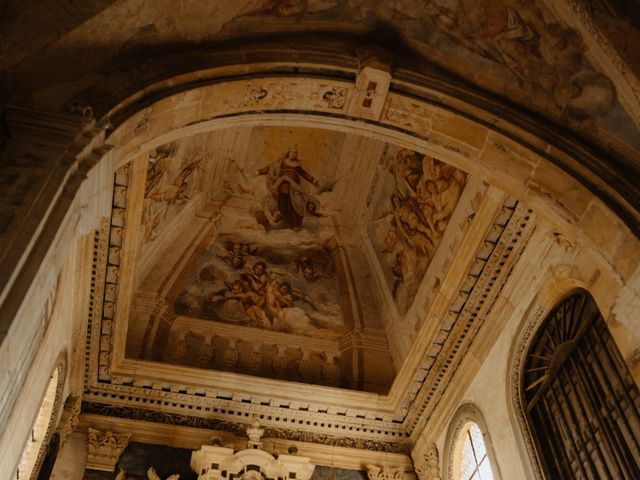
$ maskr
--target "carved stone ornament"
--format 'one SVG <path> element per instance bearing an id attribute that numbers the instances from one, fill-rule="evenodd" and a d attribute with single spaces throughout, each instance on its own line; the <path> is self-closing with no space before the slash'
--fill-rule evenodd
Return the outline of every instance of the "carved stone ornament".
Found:
<path id="1" fill-rule="evenodd" d="M 251 424 L 247 429 L 249 448 L 236 453 L 233 448 L 222 447 L 215 445 L 205 445 L 199 450 L 192 453 L 191 462 L 191 467 L 198 475 L 198 480 L 223 480 L 223 472 L 226 472 L 224 478 L 239 478 L 239 480 L 261 480 L 265 478 L 284 479 L 309 480 L 315 468 L 308 457 L 285 454 L 281 454 L 277 458 L 266 452 L 259 449 L 260 439 L 264 430 L 260 428 L 258 418 L 254 417 Z M 148 480 L 157 480 L 150 476 Z"/>
<path id="2" fill-rule="evenodd" d="M 425 450 L 420 460 L 415 463 L 415 470 L 420 480 L 440 480 L 439 460 L 439 456 L 436 444 L 430 444 Z"/>
<path id="3" fill-rule="evenodd" d="M 89 427 L 88 436 L 86 469 L 114 472 L 118 460 L 128 444 L 131 434 L 113 434 L 111 431 L 103 432 Z"/>
<path id="4" fill-rule="evenodd" d="M 385 466 L 381 467 L 374 465 L 367 465 L 368 480 L 404 480 L 405 474 L 402 468 L 394 467 L 387 467 Z"/>
<path id="5" fill-rule="evenodd" d="M 247 428 L 246 432 L 249 439 L 247 443 L 249 448 L 259 448 L 261 445 L 260 439 L 264 433 L 264 429 L 260 428 L 260 423 L 258 417 L 254 415 L 251 422 L 250 426 Z"/>
<path id="6" fill-rule="evenodd" d="M 81 409 L 81 396 L 70 396 L 66 399 L 61 419 L 56 430 L 59 435 L 60 446 L 65 444 L 69 436 L 76 430 L 79 423 L 79 416 Z"/>

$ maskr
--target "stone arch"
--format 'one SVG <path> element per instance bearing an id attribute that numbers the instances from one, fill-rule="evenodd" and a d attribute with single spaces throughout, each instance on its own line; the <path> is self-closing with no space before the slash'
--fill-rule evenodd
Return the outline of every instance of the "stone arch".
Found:
<path id="1" fill-rule="evenodd" d="M 140 91 L 112 108 L 108 115 L 93 124 L 86 132 L 104 139 L 113 149 L 106 151 L 100 144 L 69 162 L 67 184 L 55 188 L 66 189 L 65 195 L 60 195 L 60 203 L 48 210 L 49 218 L 42 217 L 41 238 L 50 243 L 60 223 L 54 220 L 69 210 L 76 193 L 89 169 L 100 170 L 100 181 L 109 181 L 117 166 L 144 155 L 154 147 L 170 140 L 214 129 L 255 124 L 272 125 L 292 123 L 369 135 L 420 151 L 433 154 L 522 200 L 573 241 L 578 239 L 616 269 L 624 283 L 637 267 L 637 209 L 603 179 L 586 167 L 579 158 L 583 155 L 593 160 L 595 154 L 530 122 L 531 129 L 525 132 L 526 116 L 513 123 L 513 113 L 454 98 L 442 85 L 416 86 L 413 92 L 391 90 L 381 121 L 375 121 L 354 115 L 348 109 L 348 102 L 337 112 L 333 106 L 323 104 L 322 100 L 327 88 L 344 88 L 355 94 L 355 85 L 344 77 L 267 75 L 265 71 L 252 71 L 250 75 L 236 67 L 212 71 L 203 83 L 201 71 L 176 78 L 169 78 Z M 38 257 L 31 257 L 24 264 L 20 285 L 23 290 L 14 295 L 7 289 L 7 295 L 22 300 L 29 282 L 29 269 L 35 273 Z M 251 96 L 252 88 L 266 88 L 267 82 L 270 88 L 280 89 L 281 97 L 266 96 L 255 103 Z M 613 231 L 619 237 L 613 248 L 601 234 Z M 593 193 L 600 186 L 609 198 L 608 204 Z M 125 352 L 123 346 L 114 345 L 114 355 Z M 116 322 L 115 329 L 124 328 L 123 322 Z"/>
<path id="2" fill-rule="evenodd" d="M 68 163 L 69 173 L 60 208 L 66 211 L 87 170 L 97 163 L 114 165 L 123 163 L 162 142 L 211 129 L 268 122 L 281 123 L 292 122 L 377 136 L 420 151 L 437 154 L 452 165 L 474 174 L 519 199 L 525 198 L 532 207 L 573 238 L 582 238 L 625 276 L 630 274 L 628 264 L 617 266 L 631 256 L 627 241 L 640 233 L 638 209 L 628 188 L 610 180 L 610 173 L 601 168 L 607 160 L 577 140 L 562 137 L 536 120 L 476 96 L 458 85 L 454 88 L 423 74 L 408 78 L 406 72 L 398 72 L 399 80 L 394 80 L 381 119 L 377 121 L 360 117 L 348 108 L 356 94 L 354 82 L 348 80 L 356 70 L 354 64 L 330 65 L 326 61 L 304 67 L 310 73 L 294 76 L 281 73 L 299 65 L 289 62 L 252 64 L 250 68 L 234 64 L 186 73 L 152 83 L 113 106 L 104 117 L 85 130 L 85 135 L 93 133 L 114 148 L 109 152 L 96 141 Z M 340 108 L 323 102 L 325 92 L 333 88 L 345 90 L 346 100 Z M 602 238 L 602 224 L 608 232 L 617 232 L 616 246 L 612 249 L 607 238 Z M 42 232 L 51 235 L 59 222 L 52 222 Z M 264 97 L 252 95 L 252 89 L 264 89 L 267 93 Z M 52 209 L 46 214 L 64 215 L 60 210 Z M 321 69 L 324 76 L 317 76 L 316 69 Z"/>
<path id="3" fill-rule="evenodd" d="M 116 126 L 105 141 L 114 147 L 101 158 L 114 170 L 165 143 L 196 134 L 233 127 L 294 125 L 328 129 L 368 136 L 433 155 L 500 188 L 516 198 L 523 200 L 571 240 L 585 243 L 621 273 L 622 277 L 630 275 L 629 266 L 617 264 L 633 257 L 631 244 L 620 239 L 616 246 L 625 253 L 612 250 L 598 225 L 608 225 L 606 229 L 634 242 L 636 238 L 619 217 L 591 192 L 581 181 L 589 183 L 584 175 L 575 173 L 579 181 L 563 170 L 569 163 L 576 164 L 577 160 L 545 143 L 545 149 L 554 152 L 555 158 L 543 157 L 533 143 L 543 140 L 521 130 L 518 135 L 483 123 L 479 117 L 487 112 L 475 111 L 476 118 L 465 112 L 455 112 L 427 100 L 390 92 L 386 111 L 380 121 L 367 120 L 351 115 L 348 109 L 349 101 L 355 94 L 353 83 L 340 79 L 308 77 L 240 77 L 213 83 L 214 76 L 222 73 L 209 71 L 209 84 L 197 86 L 192 84 L 195 73 L 160 82 L 128 98 L 109 112 Z M 324 92 L 333 88 L 345 90 L 347 99 L 339 111 L 321 102 Z M 394 102 L 401 108 L 414 112 L 410 118 L 397 119 L 392 108 Z M 251 94 L 256 91 L 269 92 L 257 102 Z M 461 130 L 470 130 L 477 135 L 459 134 Z M 443 122 L 441 127 L 433 128 L 432 123 Z M 563 168 L 555 166 L 563 161 L 568 162 Z"/>
<path id="4" fill-rule="evenodd" d="M 606 320 L 607 308 L 612 308 L 607 299 L 603 298 L 600 292 L 590 291 L 588 283 L 570 273 L 570 268 L 560 268 L 561 274 L 547 272 L 547 277 L 550 281 L 544 283 L 544 288 L 538 292 L 528 307 L 513 341 L 509 358 L 508 378 L 506 380 L 510 397 L 507 403 L 511 422 L 515 429 L 514 433 L 529 476 L 537 480 L 541 480 L 545 478 L 539 453 L 535 447 L 530 422 L 526 419 L 522 386 L 524 365 L 533 343 L 550 315 L 562 305 L 565 300 L 581 293 L 585 295 L 598 311 L 598 316 L 613 338 L 612 332 Z"/>
<path id="5" fill-rule="evenodd" d="M 493 475 L 495 480 L 501 480 L 500 471 L 486 423 L 480 409 L 472 404 L 468 403 L 460 406 L 452 418 L 447 431 L 444 447 L 443 464 L 442 468 L 443 480 L 457 480 L 458 477 L 455 472 L 459 471 L 460 465 L 460 436 L 471 423 L 476 424 L 482 433 L 483 440 Z"/>

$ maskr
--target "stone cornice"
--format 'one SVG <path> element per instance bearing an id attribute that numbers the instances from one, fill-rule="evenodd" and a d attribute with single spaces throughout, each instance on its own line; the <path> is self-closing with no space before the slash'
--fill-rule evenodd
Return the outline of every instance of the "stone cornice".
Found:
<path id="1" fill-rule="evenodd" d="M 90 427 L 105 431 L 131 432 L 131 441 L 144 443 L 165 445 L 194 450 L 216 438 L 220 440 L 220 445 L 232 445 L 237 449 L 246 448 L 247 439 L 242 426 L 230 425 L 231 431 L 187 426 L 180 423 L 159 423 L 154 421 L 135 420 L 121 417 L 82 413 L 80 430 L 84 430 Z M 296 447 L 300 455 L 310 457 L 314 464 L 349 469 L 364 470 L 367 464 L 390 464 L 410 470 L 412 466 L 411 458 L 403 453 L 361 448 L 362 444 L 355 440 L 350 447 L 334 444 L 330 441 L 326 443 L 311 442 L 312 436 L 308 436 L 309 442 L 291 439 L 284 437 L 263 436 L 261 440 L 264 450 L 275 454 L 287 453 L 290 447 Z M 87 410 L 97 407 L 84 404 Z M 275 432 L 266 431 L 268 435 Z M 276 434 L 283 433 L 276 430 Z M 175 418 L 183 420 L 180 416 Z"/>

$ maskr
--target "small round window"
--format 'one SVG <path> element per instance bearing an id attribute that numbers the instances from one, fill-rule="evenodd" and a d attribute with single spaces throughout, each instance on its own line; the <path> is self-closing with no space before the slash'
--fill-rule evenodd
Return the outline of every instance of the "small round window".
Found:
<path id="1" fill-rule="evenodd" d="M 457 463 L 459 467 L 457 478 L 461 480 L 493 480 L 494 478 L 484 441 L 482 432 L 477 424 L 473 422 L 468 422 L 463 426 L 458 439 L 456 448 L 458 459 Z"/>

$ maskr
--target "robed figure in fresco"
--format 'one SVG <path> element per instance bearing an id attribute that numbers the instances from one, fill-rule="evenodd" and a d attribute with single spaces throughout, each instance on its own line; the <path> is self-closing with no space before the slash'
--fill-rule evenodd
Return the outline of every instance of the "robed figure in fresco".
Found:
<path id="1" fill-rule="evenodd" d="M 318 201 L 309 191 L 309 184 L 319 190 L 319 182 L 301 166 L 296 145 L 289 149 L 285 155 L 272 164 L 258 170 L 258 175 L 266 175 L 266 183 L 272 197 L 266 201 L 264 207 L 264 214 L 271 228 L 288 228 L 297 229 L 301 227 L 304 217 L 308 215 L 318 216 Z"/>

